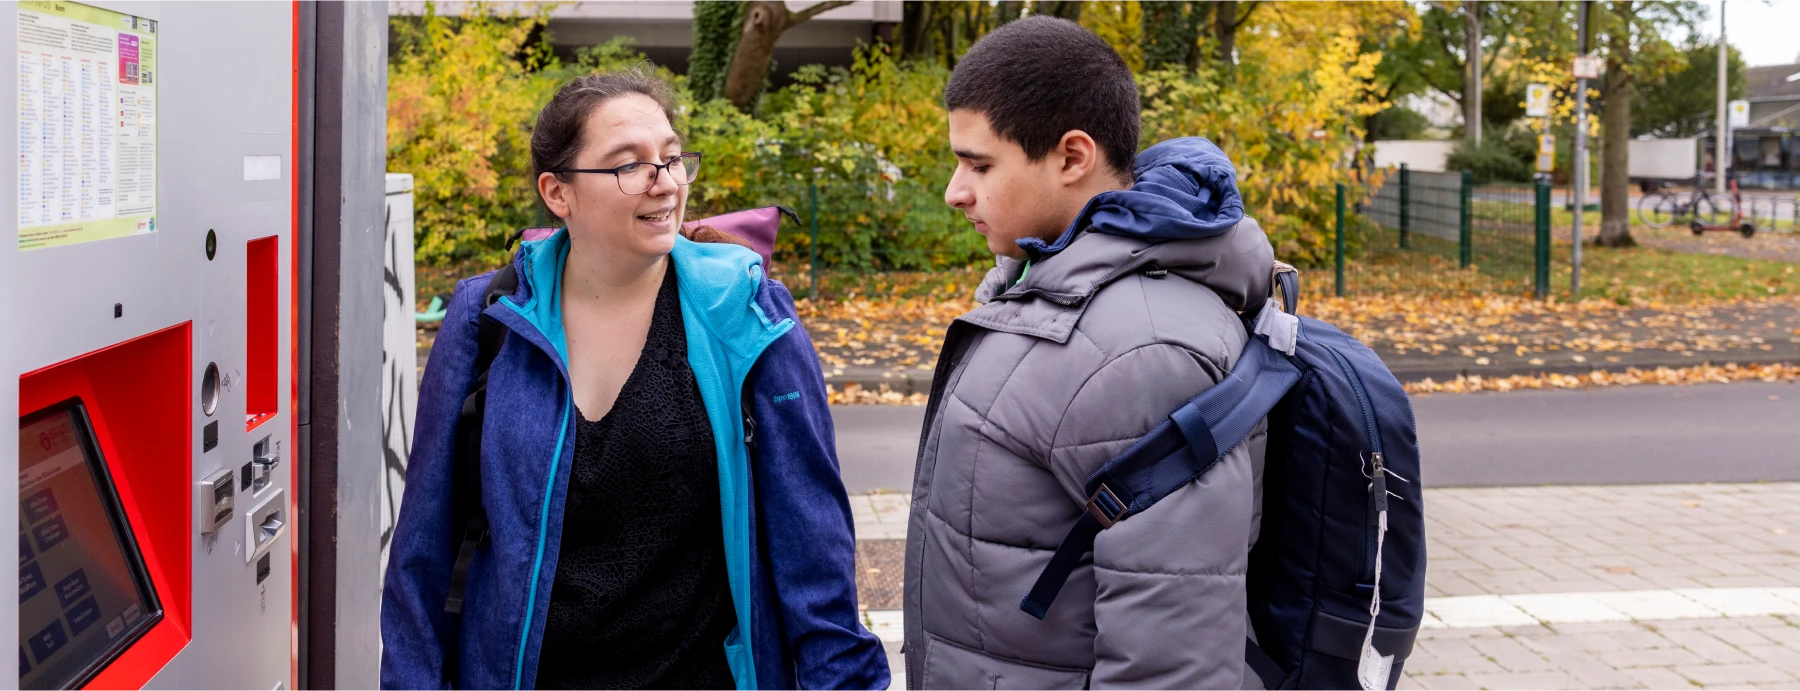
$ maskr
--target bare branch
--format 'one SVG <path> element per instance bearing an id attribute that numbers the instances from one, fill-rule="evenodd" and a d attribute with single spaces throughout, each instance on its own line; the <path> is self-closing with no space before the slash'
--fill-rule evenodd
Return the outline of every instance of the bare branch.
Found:
<path id="1" fill-rule="evenodd" d="M 814 5 L 798 12 L 789 11 L 788 26 L 804 22 L 822 13 L 852 4 L 851 0 L 828 0 Z"/>
<path id="2" fill-rule="evenodd" d="M 1495 63 L 1510 41 L 1511 26 L 1506 26 L 1501 32 L 1496 43 L 1496 47 L 1483 63 L 1482 70 L 1483 75 L 1490 74 Z"/>
<path id="3" fill-rule="evenodd" d="M 1235 30 L 1245 24 L 1250 18 L 1257 8 L 1263 4 L 1262 0 L 1250 0 L 1243 3 L 1246 7 L 1236 18 L 1236 20 L 1231 24 L 1231 28 Z"/>

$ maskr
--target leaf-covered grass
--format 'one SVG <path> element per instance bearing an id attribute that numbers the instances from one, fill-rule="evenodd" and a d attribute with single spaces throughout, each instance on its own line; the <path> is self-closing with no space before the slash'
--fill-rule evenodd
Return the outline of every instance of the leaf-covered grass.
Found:
<path id="1" fill-rule="evenodd" d="M 1584 246 L 1582 298 L 1606 298 L 1621 304 L 1656 303 L 1678 304 L 1712 300 L 1741 300 L 1800 294 L 1800 265 L 1770 260 L 1753 260 L 1727 256 L 1675 252 L 1645 247 L 1618 249 Z M 1571 277 L 1569 270 L 1571 245 L 1557 245 L 1552 274 L 1553 293 L 1567 296 Z"/>
<path id="2" fill-rule="evenodd" d="M 1800 294 L 1800 265 L 1783 261 L 1750 259 L 1721 255 L 1675 252 L 1650 247 L 1610 248 L 1589 245 L 1583 248 L 1583 284 L 1580 299 L 1602 299 L 1622 304 L 1683 304 L 1708 301 L 1756 299 Z M 1482 271 L 1479 265 L 1463 269 L 1446 252 L 1393 250 L 1374 253 L 1351 260 L 1346 269 L 1346 296 L 1400 293 L 1423 293 L 1447 296 L 1494 294 L 1532 295 L 1534 284 L 1528 254 L 1512 258 L 1506 271 Z M 1552 299 L 1569 301 L 1573 245 L 1559 241 L 1553 245 L 1550 276 Z M 1333 268 L 1328 266 L 1305 272 L 1303 282 L 1310 295 L 1329 296 L 1334 288 Z"/>

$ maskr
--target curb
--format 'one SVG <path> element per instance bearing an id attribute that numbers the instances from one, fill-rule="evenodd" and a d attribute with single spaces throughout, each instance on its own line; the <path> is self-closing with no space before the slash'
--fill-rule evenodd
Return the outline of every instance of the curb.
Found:
<path id="1" fill-rule="evenodd" d="M 881 386 L 885 385 L 902 395 L 910 395 L 914 393 L 928 394 L 935 371 L 921 370 L 887 370 L 875 368 L 862 368 L 850 371 L 843 375 L 832 375 L 828 374 L 824 377 L 826 384 L 840 391 L 851 385 L 856 385 L 865 390 L 879 391 Z"/>
<path id="2" fill-rule="evenodd" d="M 1552 374 L 1582 375 L 1597 371 L 1613 373 L 1623 372 L 1629 369 L 1652 370 L 1659 367 L 1684 368 L 1704 365 L 1723 366 L 1728 364 L 1745 365 L 1787 365 L 1800 364 L 1800 358 L 1791 353 L 1767 353 L 1732 355 L 1714 353 L 1706 355 L 1684 356 L 1672 353 L 1668 355 L 1638 359 L 1629 362 L 1569 363 L 1534 365 L 1515 363 L 1487 366 L 1459 366 L 1450 364 L 1420 363 L 1387 363 L 1396 378 L 1405 384 L 1429 378 L 1439 382 L 1455 380 L 1458 376 L 1487 378 Z"/>
<path id="3" fill-rule="evenodd" d="M 1744 353 L 1731 355 L 1720 353 L 1690 356 L 1669 353 L 1625 362 L 1537 364 L 1513 363 L 1486 366 L 1384 361 L 1399 381 L 1409 383 L 1429 379 L 1440 382 L 1455 380 L 1459 376 L 1480 376 L 1486 378 L 1550 374 L 1582 375 L 1597 371 L 1617 373 L 1633 368 L 1651 370 L 1659 367 L 1682 368 L 1704 365 L 1800 365 L 1800 356 L 1793 353 Z M 825 382 L 839 391 L 852 384 L 866 390 L 877 391 L 884 385 L 902 395 L 929 393 L 934 372 L 921 370 L 897 371 L 868 368 L 839 375 L 825 375 Z"/>

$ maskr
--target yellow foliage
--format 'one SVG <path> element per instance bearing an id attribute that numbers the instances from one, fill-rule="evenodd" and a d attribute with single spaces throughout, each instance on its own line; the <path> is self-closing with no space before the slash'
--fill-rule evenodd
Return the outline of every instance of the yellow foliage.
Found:
<path id="1" fill-rule="evenodd" d="M 1239 40 L 1239 64 L 1233 75 L 1209 65 L 1192 75 L 1177 69 L 1143 74 L 1145 145 L 1177 136 L 1202 136 L 1217 142 L 1236 165 L 1247 212 L 1260 221 L 1276 246 L 1278 256 L 1291 261 L 1318 262 L 1326 257 L 1332 229 L 1335 183 L 1354 183 L 1349 166 L 1363 133 L 1364 118 L 1387 107 L 1369 88 L 1382 54 L 1363 48 L 1359 28 L 1391 12 L 1396 3 L 1285 3 Z"/>
<path id="2" fill-rule="evenodd" d="M 407 42 L 388 67 L 387 169 L 414 174 L 418 255 L 427 260 L 458 255 L 474 244 L 467 239 L 500 237 L 528 223 L 533 196 L 522 197 L 529 188 L 529 129 L 537 111 L 558 85 L 556 75 L 540 70 L 541 66 L 512 58 L 525 50 L 533 29 L 547 20 L 551 5 L 531 5 L 531 14 L 473 2 L 458 19 L 437 15 L 435 6 L 427 3 L 425 15 L 414 25 L 405 25 Z"/>

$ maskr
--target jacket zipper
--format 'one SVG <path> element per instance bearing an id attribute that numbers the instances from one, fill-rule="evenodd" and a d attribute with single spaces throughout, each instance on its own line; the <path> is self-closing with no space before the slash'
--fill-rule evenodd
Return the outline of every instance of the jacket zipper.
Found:
<path id="1" fill-rule="evenodd" d="M 1326 349 L 1349 381 L 1355 394 L 1365 427 L 1365 433 L 1369 446 L 1373 472 L 1382 472 L 1384 459 L 1376 416 L 1363 382 L 1343 355 L 1336 349 L 1327 344 Z M 1364 541 L 1364 567 L 1358 584 L 1373 582 L 1376 560 L 1378 521 L 1375 504 L 1372 500 L 1369 506 L 1369 515 L 1365 520 Z"/>
<path id="2" fill-rule="evenodd" d="M 943 391 L 965 353 L 961 352 L 966 346 L 967 332 L 972 326 L 958 320 L 953 322 L 946 333 L 945 342 L 929 394 L 928 403 L 920 439 L 920 448 L 915 458 L 913 485 L 916 493 L 920 475 L 927 437 L 935 421 L 941 402 Z M 916 640 L 903 632 L 902 652 L 904 660 L 907 688 L 912 689 L 922 688 L 921 668 L 924 640 Z M 922 600 L 922 587 L 914 599 Z M 909 629 L 914 627 L 910 623 L 905 627 Z M 922 633 L 922 622 L 918 627 Z"/>

